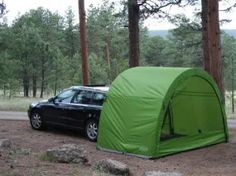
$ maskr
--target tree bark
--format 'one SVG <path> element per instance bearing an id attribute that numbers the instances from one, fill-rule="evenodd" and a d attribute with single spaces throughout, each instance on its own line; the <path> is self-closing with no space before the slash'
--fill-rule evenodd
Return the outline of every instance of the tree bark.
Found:
<path id="1" fill-rule="evenodd" d="M 128 0 L 128 11 L 129 29 L 129 67 L 134 67 L 139 66 L 140 49 L 139 48 L 139 17 L 140 19 L 139 6 L 137 0 Z"/>
<path id="2" fill-rule="evenodd" d="M 33 89 L 33 97 L 35 98 L 37 94 L 37 78 L 35 72 L 32 77 Z"/>
<path id="3" fill-rule="evenodd" d="M 82 71 L 83 81 L 83 85 L 87 85 L 89 84 L 89 80 L 88 63 L 88 48 L 87 39 L 86 22 L 86 15 L 84 5 L 84 0 L 78 0 L 79 2 L 79 10 L 80 28 L 80 40 L 81 48 L 82 66 Z"/>
<path id="4" fill-rule="evenodd" d="M 9 85 L 9 97 L 7 98 L 11 99 L 12 97 L 12 86 L 10 82 Z"/>
<path id="5" fill-rule="evenodd" d="M 54 96 L 56 96 L 57 92 L 57 79 L 54 85 Z"/>
<path id="6" fill-rule="evenodd" d="M 218 0 L 214 0 L 214 2 L 211 1 L 213 0 L 209 0 L 209 4 L 208 2 L 209 8 L 208 16 L 209 18 L 209 30 L 210 44 L 209 49 L 210 47 L 211 62 L 211 66 L 210 64 L 211 70 L 210 68 L 213 77 L 215 80 L 220 89 L 222 94 L 224 95 L 224 88 L 222 78 L 222 70 L 221 51 L 220 36 L 219 17 L 219 7 Z"/>
<path id="7" fill-rule="evenodd" d="M 231 63 L 232 67 L 230 68 L 232 68 L 231 72 L 232 76 L 231 74 L 232 77 L 231 82 L 231 98 L 232 112 L 233 114 L 235 112 L 234 105 L 234 88 L 235 90 L 234 85 L 234 60 L 232 56 L 231 57 Z"/>
<path id="8" fill-rule="evenodd" d="M 6 84 L 4 82 L 3 87 L 3 92 L 5 98 L 6 95 Z"/>
<path id="9" fill-rule="evenodd" d="M 45 77 L 45 66 L 44 68 L 45 64 L 44 61 L 45 63 L 44 58 L 42 58 L 41 73 L 41 87 L 40 98 L 43 98 L 44 92 Z"/>
<path id="10" fill-rule="evenodd" d="M 29 78 L 28 74 L 26 70 L 24 70 L 23 77 L 23 85 L 24 93 L 24 97 L 29 97 Z"/>
<path id="11" fill-rule="evenodd" d="M 204 66 L 203 64 L 205 71 L 206 71 L 210 74 L 211 74 L 210 65 L 211 65 L 210 62 L 210 57 L 209 44 L 209 40 L 208 23 L 209 23 L 208 20 L 208 0 L 203 0 L 201 1 L 202 3 L 202 40 L 203 56 L 203 62 Z"/>
<path id="12" fill-rule="evenodd" d="M 105 56 L 107 65 L 109 70 L 110 70 L 110 55 L 109 48 L 109 44 L 107 41 L 105 44 Z"/>
<path id="13" fill-rule="evenodd" d="M 222 79 L 222 72 L 221 49 L 220 38 L 219 17 L 219 7 L 218 0 L 202 0 L 202 15 L 203 35 L 203 45 L 204 69 L 213 77 L 217 84 L 222 94 L 223 96 L 224 94 L 224 87 Z"/>
<path id="14" fill-rule="evenodd" d="M 108 40 L 107 42 L 106 40 L 105 47 L 105 54 L 106 62 L 108 67 L 106 68 L 108 68 L 107 72 L 108 76 L 108 82 L 110 85 L 111 81 L 110 83 L 111 80 L 110 71 L 111 70 L 110 59 L 109 44 Z"/>

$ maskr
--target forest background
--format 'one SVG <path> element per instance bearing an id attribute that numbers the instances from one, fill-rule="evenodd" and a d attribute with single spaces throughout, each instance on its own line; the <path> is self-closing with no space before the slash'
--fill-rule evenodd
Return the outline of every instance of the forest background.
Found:
<path id="1" fill-rule="evenodd" d="M 21 97 L 47 98 L 56 94 L 65 88 L 82 83 L 82 75 L 79 30 L 79 25 L 75 23 L 75 15 L 70 7 L 66 12 L 64 17 L 47 9 L 40 7 L 17 17 L 10 25 L 3 20 L 0 25 L 0 97 L 2 100 L 0 104 L 0 109 L 6 109 L 3 103 L 10 102 L 11 105 L 18 102 Z M 115 4 L 105 1 L 98 6 L 90 6 L 87 11 L 87 30 L 89 57 L 89 64 L 90 84 L 105 84 L 109 85 L 116 77 L 120 73 L 129 67 L 129 46 L 127 10 L 123 9 L 119 11 L 115 8 Z M 140 66 L 147 66 L 195 67 L 202 68 L 203 63 L 202 44 L 202 29 L 200 16 L 196 13 L 194 21 L 182 14 L 172 16 L 169 20 L 178 27 L 168 31 L 164 31 L 165 35 L 158 35 L 153 31 L 149 31 L 143 24 L 142 18 L 140 24 Z M 221 41 L 223 72 L 223 79 L 225 87 L 226 105 L 227 112 L 234 112 L 234 97 L 236 65 L 236 39 L 234 34 L 234 30 L 227 31 L 221 30 Z M 24 105 L 16 110 L 26 109 Z"/>

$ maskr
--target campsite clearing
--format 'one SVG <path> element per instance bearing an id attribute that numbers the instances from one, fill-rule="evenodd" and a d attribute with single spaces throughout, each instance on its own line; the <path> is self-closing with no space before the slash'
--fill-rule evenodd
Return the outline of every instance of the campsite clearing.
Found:
<path id="1" fill-rule="evenodd" d="M 173 172 L 180 173 L 184 176 L 193 175 L 193 176 L 204 175 L 219 175 L 230 176 L 235 175 L 236 171 L 235 165 L 236 161 L 236 128 L 230 127 L 229 131 L 230 141 L 229 143 L 224 143 L 204 148 L 181 153 L 153 160 L 149 160 L 123 155 L 111 153 L 103 152 L 96 149 L 96 144 L 88 141 L 78 133 L 71 132 L 54 129 L 50 129 L 46 131 L 35 131 L 31 129 L 28 121 L 14 121 L 0 120 L 0 138 L 7 138 L 11 140 L 15 148 L 15 152 L 10 152 L 10 151 L 1 153 L 0 160 L 0 176 L 13 175 L 21 176 L 26 175 L 35 175 L 40 176 L 42 175 L 51 176 L 55 175 L 60 176 L 71 176 L 75 175 L 78 176 L 91 175 L 98 176 L 99 174 L 94 172 L 91 168 L 92 163 L 101 159 L 110 158 L 127 164 L 133 176 L 143 176 L 144 172 L 153 170 L 165 172 Z M 89 161 L 85 167 L 78 164 L 67 164 L 51 163 L 47 161 L 43 161 L 41 157 L 44 152 L 49 148 L 56 146 L 59 146 L 68 143 L 82 144 L 87 151 Z"/>

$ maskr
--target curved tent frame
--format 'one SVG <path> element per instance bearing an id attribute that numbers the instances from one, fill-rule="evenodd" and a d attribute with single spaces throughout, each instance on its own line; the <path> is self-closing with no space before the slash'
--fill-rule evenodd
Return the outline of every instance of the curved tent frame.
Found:
<path id="1" fill-rule="evenodd" d="M 215 144 L 222 142 L 226 142 L 228 138 L 228 132 L 224 107 L 220 92 L 212 78 L 206 72 L 199 69 L 179 68 L 136 67 L 125 71 L 118 76 L 113 83 L 107 95 L 107 99 L 104 104 L 100 119 L 98 140 L 97 147 L 100 149 L 130 154 L 148 158 L 152 158 L 159 157 L 183 151 Z"/>

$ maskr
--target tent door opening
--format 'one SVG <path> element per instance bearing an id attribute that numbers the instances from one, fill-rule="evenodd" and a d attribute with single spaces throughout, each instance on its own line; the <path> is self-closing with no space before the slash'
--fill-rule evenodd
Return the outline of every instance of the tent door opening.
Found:
<path id="1" fill-rule="evenodd" d="M 175 131 L 174 124 L 174 118 L 171 102 L 171 100 L 167 108 L 164 118 L 162 126 L 161 131 L 160 141 L 163 141 L 179 137 L 185 136 L 186 135 L 176 133 Z"/>

